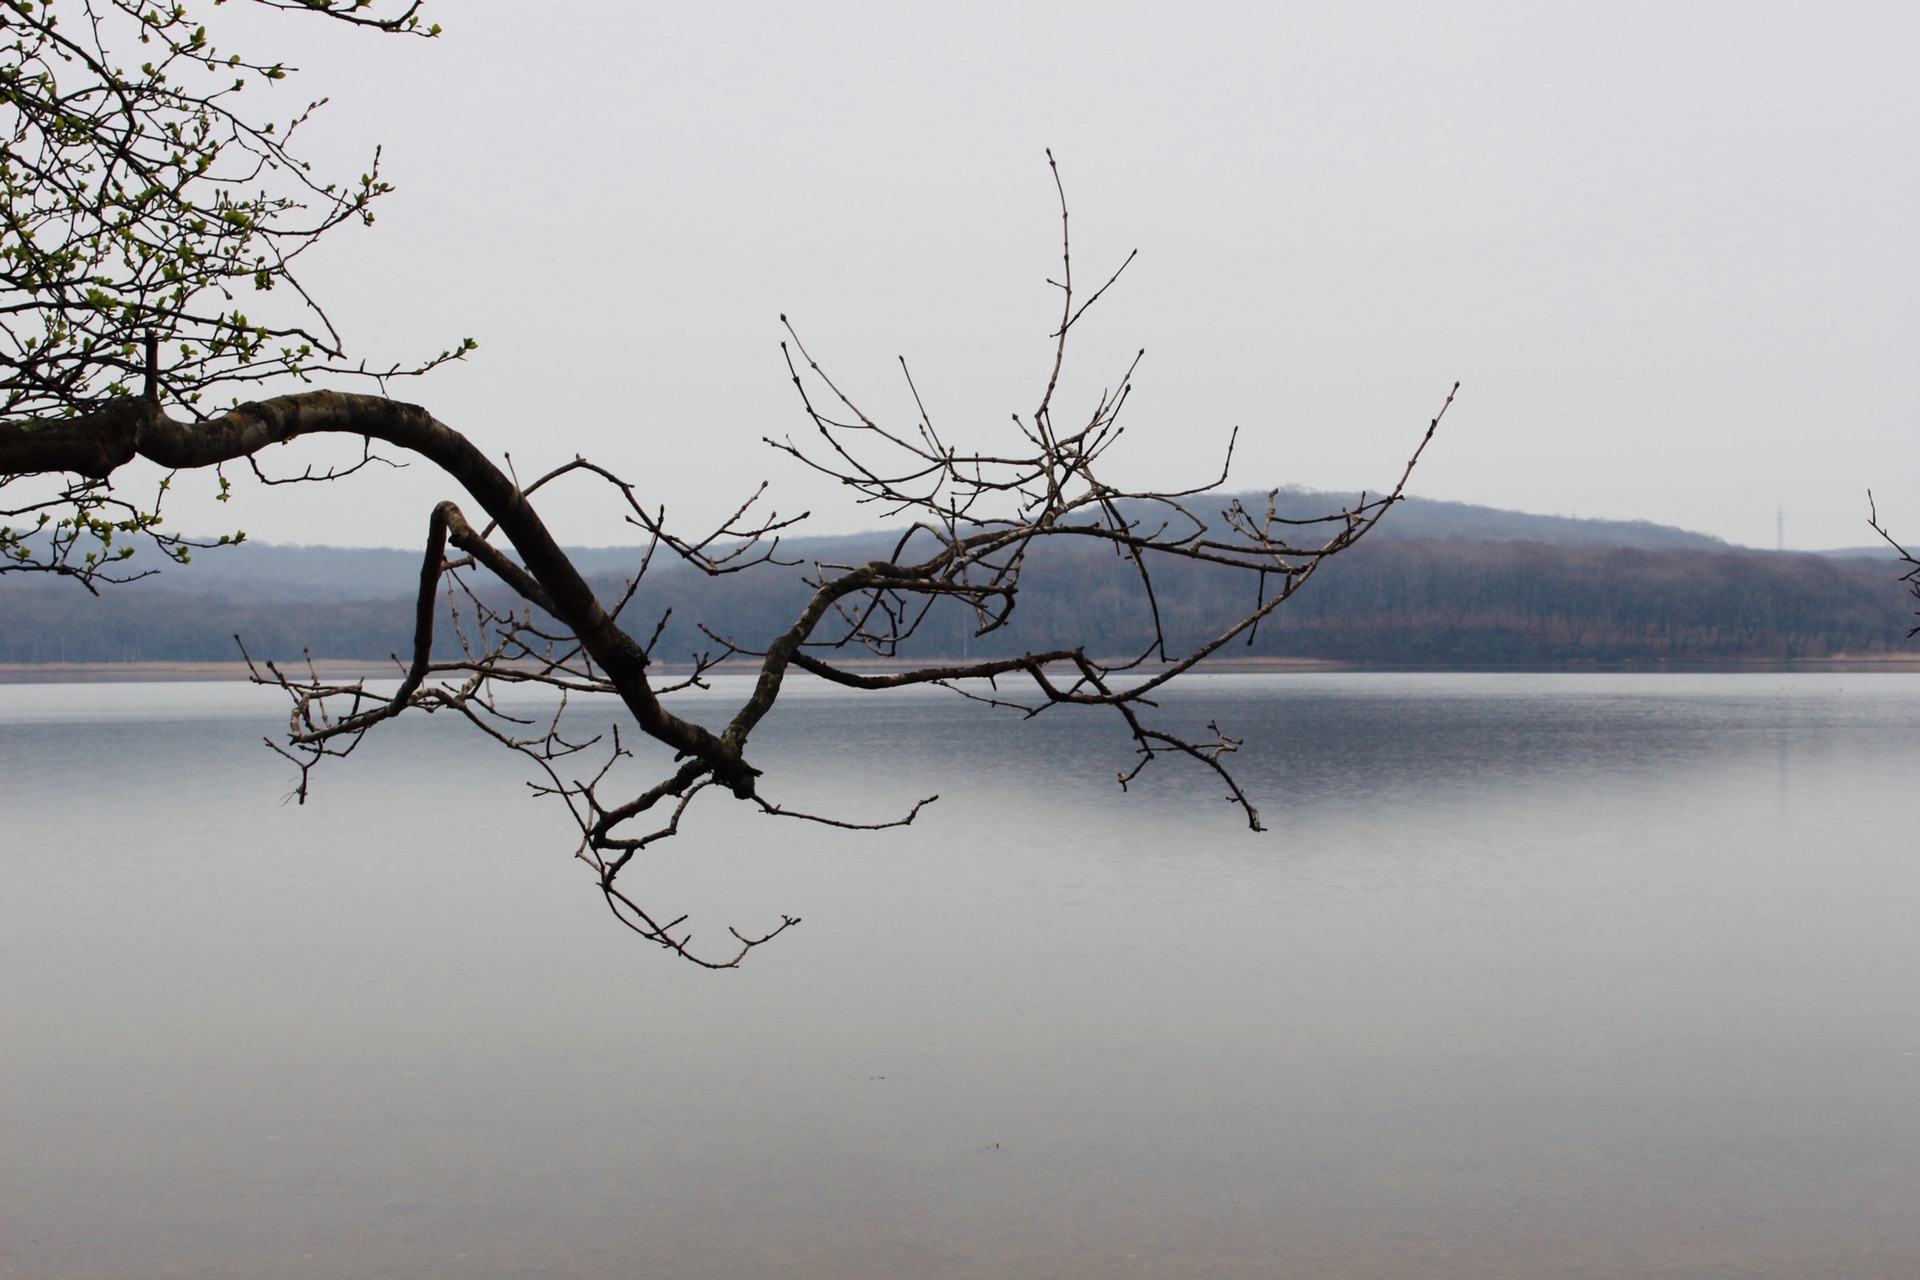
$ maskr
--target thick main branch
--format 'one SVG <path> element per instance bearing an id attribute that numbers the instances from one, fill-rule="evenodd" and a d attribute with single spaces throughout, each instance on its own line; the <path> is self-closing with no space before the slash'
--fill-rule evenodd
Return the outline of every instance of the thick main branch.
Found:
<path id="1" fill-rule="evenodd" d="M 88 415 L 0 423 L 0 474 L 67 472 L 103 479 L 138 455 L 168 469 L 201 469 L 251 456 L 270 445 L 318 434 L 347 434 L 390 444 L 430 460 L 465 489 L 512 544 L 531 582 L 516 581 L 510 560 L 489 564 L 570 630 L 617 690 L 644 732 L 679 752 L 700 758 L 738 795 L 751 795 L 754 772 L 742 759 L 740 743 L 728 742 L 666 710 L 648 683 L 646 652 L 609 614 L 512 479 L 461 434 L 418 406 L 376 396 L 317 390 L 244 404 L 217 418 L 193 423 L 176 421 L 150 400 L 128 398 Z M 471 553 L 478 538 L 455 529 L 453 542 Z"/>

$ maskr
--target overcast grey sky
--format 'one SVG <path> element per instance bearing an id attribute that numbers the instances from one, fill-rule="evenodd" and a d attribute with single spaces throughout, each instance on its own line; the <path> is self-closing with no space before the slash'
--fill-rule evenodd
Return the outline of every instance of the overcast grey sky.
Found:
<path id="1" fill-rule="evenodd" d="M 1036 401 L 1046 370 L 1058 225 L 1042 149 L 1052 146 L 1068 181 L 1081 278 L 1141 254 L 1084 335 L 1068 392 L 1093 394 L 1143 345 L 1122 478 L 1143 484 L 1203 478 L 1232 426 L 1243 429 L 1235 488 L 1387 484 L 1454 378 L 1462 395 L 1412 488 L 1420 494 L 1548 513 L 1655 519 L 1769 547 L 1783 506 L 1789 546 L 1862 545 L 1866 488 L 1920 542 L 1920 312 L 1916 258 L 1920 8 L 1910 3 L 1411 4 L 857 3 L 442 3 L 439 41 L 375 39 L 288 14 L 237 18 L 304 68 L 286 95 L 334 97 L 309 145 L 352 166 L 376 140 L 399 190 L 370 232 L 342 232 L 307 277 L 360 350 L 403 356 L 470 335 L 482 344 L 468 365 L 395 390 L 532 472 L 584 451 L 695 521 L 771 478 L 780 510 L 815 509 L 822 532 L 870 522 L 757 442 L 805 426 L 779 356 L 779 313 L 791 314 L 817 355 L 879 411 L 903 408 L 894 356 L 906 356 L 937 419 L 985 444 Z M 220 519 L 276 541 L 412 545 L 446 484 L 418 468 L 327 492 L 244 494 Z M 568 542 L 628 541 L 607 510 L 581 495 L 552 516 Z M 189 502 L 180 523 L 220 524 Z"/>

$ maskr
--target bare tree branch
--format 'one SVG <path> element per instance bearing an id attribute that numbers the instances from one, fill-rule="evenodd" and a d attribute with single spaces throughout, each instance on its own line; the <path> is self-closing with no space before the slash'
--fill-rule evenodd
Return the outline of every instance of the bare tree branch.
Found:
<path id="1" fill-rule="evenodd" d="M 1903 563 L 1908 567 L 1898 580 L 1905 583 L 1916 600 L 1920 600 L 1920 560 L 1893 536 L 1881 522 L 1873 496 L 1869 490 L 1870 526 L 1898 555 Z M 1920 634 L 1920 623 L 1908 631 L 1909 639 Z M 1916 610 L 1916 617 L 1920 617 L 1920 610 Z"/>
<path id="2" fill-rule="evenodd" d="M 1153 491 L 1124 489 L 1103 479 L 1143 356 L 1137 351 L 1076 420 L 1063 412 L 1071 334 L 1134 260 L 1130 255 L 1089 296 L 1076 293 L 1064 182 L 1048 154 L 1061 216 L 1060 303 L 1036 409 L 972 448 L 947 441 L 902 358 L 915 416 L 901 425 L 869 413 L 815 360 L 785 317 L 784 360 L 810 430 L 772 448 L 839 482 L 897 524 L 888 556 L 844 564 L 817 557 L 802 568 L 807 597 L 790 624 L 769 639 L 730 636 L 699 622 L 714 648 L 692 656 L 690 673 L 663 680 L 653 654 L 670 614 L 646 582 L 657 551 L 708 577 L 802 567 L 779 557 L 783 536 L 800 520 L 764 508 L 764 483 L 710 532 L 684 537 L 616 471 L 577 454 L 524 483 L 426 410 L 379 395 L 308 389 L 212 411 L 197 407 L 201 390 L 258 374 L 255 347 L 228 346 L 223 363 L 163 365 L 152 341 L 100 357 L 62 393 L 21 392 L 0 428 L 0 483 L 51 476 L 53 489 L 4 513 L 8 519 L 59 515 L 42 568 L 68 562 L 84 535 L 108 549 L 157 521 L 113 493 L 113 476 L 136 457 L 173 471 L 212 470 L 308 436 L 345 436 L 361 445 L 358 464 L 281 475 L 280 482 L 341 480 L 372 461 L 411 456 L 435 465 L 485 520 L 478 529 L 453 499 L 432 508 L 420 565 L 409 656 L 394 655 L 396 686 L 323 679 L 310 658 L 302 670 L 244 656 L 254 679 L 288 696 L 288 729 L 272 746 L 300 771 L 293 798 L 305 801 L 320 763 L 349 754 L 384 723 L 412 712 L 452 713 L 529 763 L 532 793 L 561 803 L 578 829 L 575 856 L 589 867 L 610 912 L 637 935 L 698 965 L 725 969 L 799 922 L 789 914 L 761 933 L 733 931 L 716 951 L 695 948 L 685 916 L 654 911 L 631 886 L 646 853 L 679 834 L 702 796 L 750 801 L 763 813 L 855 832 L 909 825 L 938 797 L 929 796 L 895 819 L 867 823 L 768 801 L 748 748 L 795 670 L 860 692 L 927 685 L 1033 717 L 1064 707 L 1107 709 L 1133 744 L 1133 760 L 1116 774 L 1123 791 L 1160 757 L 1182 758 L 1207 771 L 1256 831 L 1261 814 L 1228 767 L 1241 743 L 1215 723 L 1189 733 L 1167 723 L 1154 695 L 1278 610 L 1328 559 L 1349 549 L 1396 504 L 1454 396 L 1449 391 L 1390 490 L 1313 520 L 1281 517 L 1270 491 L 1264 513 L 1234 503 L 1210 516 L 1195 497 L 1226 483 L 1238 434 L 1227 433 L 1218 469 Z M 973 659 L 937 650 L 885 671 L 856 670 L 861 657 L 899 662 L 925 647 L 922 626 L 938 611 L 960 611 L 978 638 L 1014 625 L 1028 569 L 1048 547 L 1106 547 L 1137 583 L 1152 642 L 1118 654 L 1100 634 L 1014 656 Z M 555 540 L 534 503 L 576 484 L 608 485 L 647 544 L 607 604 Z M 1177 634 L 1164 618 L 1157 576 L 1170 564 L 1245 575 L 1247 610 Z M 750 670 L 750 689 L 717 731 L 671 711 L 662 698 L 705 681 L 722 662 Z M 355 0 L 328 0 L 315 11 L 391 31 L 416 30 L 417 4 L 397 5 L 380 17 Z M 364 206 L 377 190 L 322 211 L 321 228 Z M 619 621 L 629 608 L 655 624 L 644 644 Z M 71 572 L 90 587 L 111 569 L 83 558 Z M 119 367 L 146 351 L 137 395 Z M 184 560 L 192 543 L 166 544 Z"/>

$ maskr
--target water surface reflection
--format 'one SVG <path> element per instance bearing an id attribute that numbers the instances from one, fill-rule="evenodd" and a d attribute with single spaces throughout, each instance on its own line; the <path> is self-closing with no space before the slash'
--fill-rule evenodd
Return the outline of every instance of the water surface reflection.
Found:
<path id="1" fill-rule="evenodd" d="M 1099 721 L 1007 724 L 976 707 L 912 695 L 870 704 L 805 689 L 763 731 L 772 794 L 876 818 L 936 789 L 944 798 L 908 831 L 852 837 L 716 806 L 648 870 L 656 893 L 715 933 L 792 911 L 807 922 L 739 974 L 703 975 L 638 947 L 613 926 L 512 766 L 444 722 L 404 723 L 324 778 L 312 805 L 281 806 L 286 769 L 258 744 L 275 711 L 241 686 L 0 687 L 3 813 L 0 1275 L 26 1277 L 525 1276 L 1888 1276 L 1920 1273 L 1920 942 L 1916 941 L 1920 681 L 1908 676 L 1227 676 L 1198 683 L 1169 713 L 1248 736 L 1241 772 L 1276 830 L 1253 837 L 1201 775 L 1169 767 L 1123 798 L 1111 786 L 1125 748 Z"/>

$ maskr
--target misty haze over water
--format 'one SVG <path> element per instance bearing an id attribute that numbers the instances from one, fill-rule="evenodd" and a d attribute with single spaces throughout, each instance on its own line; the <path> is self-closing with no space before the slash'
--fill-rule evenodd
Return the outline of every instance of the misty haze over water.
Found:
<path id="1" fill-rule="evenodd" d="M 516 764 L 443 720 L 403 719 L 322 774 L 308 807 L 283 805 L 288 768 L 261 745 L 280 708 L 248 685 L 0 685 L 5 893 L 0 896 L 0 1276 L 742 1276 L 1880 1277 L 1920 1273 L 1920 857 L 1920 676 L 1325 675 L 1200 677 L 1167 699 L 1173 716 L 1248 738 L 1239 773 L 1275 830 L 1254 837 L 1200 772 L 1158 765 L 1129 796 L 1112 787 L 1126 744 L 1098 719 L 1017 721 L 926 693 L 856 700 L 801 682 L 761 732 L 769 797 L 876 821 L 937 790 L 943 798 L 907 830 L 850 835 L 714 806 L 645 868 L 650 900 L 692 913 L 696 937 L 798 914 L 806 922 L 735 973 L 702 974 L 638 944 L 606 917 L 554 811 L 526 798 Z"/>

